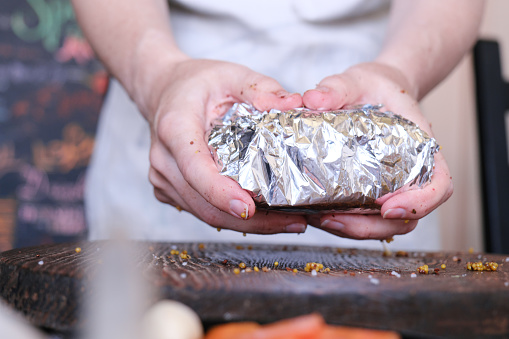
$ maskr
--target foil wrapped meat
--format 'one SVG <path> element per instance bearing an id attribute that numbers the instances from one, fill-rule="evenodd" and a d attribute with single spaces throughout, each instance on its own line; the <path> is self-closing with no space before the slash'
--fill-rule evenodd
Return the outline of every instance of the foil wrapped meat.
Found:
<path id="1" fill-rule="evenodd" d="M 430 181 L 434 166 L 434 154 L 440 149 L 435 140 L 431 138 L 414 123 L 396 114 L 380 111 L 380 106 L 366 105 L 358 108 L 323 112 L 302 108 L 285 111 L 274 110 L 262 112 L 247 104 L 235 104 L 210 132 L 209 141 L 220 173 L 237 181 L 242 188 L 250 192 L 258 207 L 273 210 L 310 213 L 334 211 L 369 214 L 379 212 L 380 207 L 375 200 L 406 185 L 419 187 Z"/>

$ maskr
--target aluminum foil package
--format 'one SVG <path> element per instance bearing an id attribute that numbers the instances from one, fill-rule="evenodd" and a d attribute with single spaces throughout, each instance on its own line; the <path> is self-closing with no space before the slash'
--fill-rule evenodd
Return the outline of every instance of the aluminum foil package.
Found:
<path id="1" fill-rule="evenodd" d="M 353 109 L 321 112 L 302 108 L 286 111 L 272 110 L 268 112 L 261 112 L 247 104 L 235 104 L 210 132 L 209 139 L 220 173 L 237 181 L 242 188 L 250 192 L 258 207 L 273 210 L 310 213 L 334 211 L 369 214 L 379 212 L 380 207 L 375 200 L 406 185 L 421 186 L 431 180 L 434 164 L 434 155 L 439 149 L 435 139 L 431 138 L 414 123 L 391 112 L 380 112 L 380 106 L 367 105 Z"/>

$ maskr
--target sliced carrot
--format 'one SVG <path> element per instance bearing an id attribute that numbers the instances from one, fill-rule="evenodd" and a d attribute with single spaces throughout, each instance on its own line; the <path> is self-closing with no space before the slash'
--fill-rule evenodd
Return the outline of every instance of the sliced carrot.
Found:
<path id="1" fill-rule="evenodd" d="M 216 326 L 209 330 L 206 335 L 204 339 L 236 339 L 243 338 L 256 332 L 261 326 L 254 322 L 240 322 L 236 323 L 232 323 L 221 325 Z"/>
<path id="2" fill-rule="evenodd" d="M 322 331 L 321 336 L 317 337 L 317 339 L 339 339 L 337 338 L 346 339 L 399 339 L 401 338 L 399 334 L 395 332 L 389 331 L 373 330 L 340 326 L 328 326 Z"/>
<path id="3" fill-rule="evenodd" d="M 257 331 L 253 333 L 249 339 L 309 339 L 318 338 L 318 336 L 322 330 L 326 325 L 321 315 L 317 314 L 311 314 L 283 320 L 262 327 Z"/>

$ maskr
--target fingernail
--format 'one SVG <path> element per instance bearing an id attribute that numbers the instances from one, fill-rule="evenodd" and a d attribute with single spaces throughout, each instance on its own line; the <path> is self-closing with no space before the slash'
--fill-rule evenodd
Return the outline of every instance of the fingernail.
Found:
<path id="1" fill-rule="evenodd" d="M 248 206 L 247 204 L 240 200 L 231 200 L 230 203 L 230 213 L 236 217 L 242 219 L 247 219 L 249 215 Z"/>
<path id="2" fill-rule="evenodd" d="M 285 232 L 290 233 L 303 233 L 306 231 L 307 225 L 298 223 L 294 223 L 294 224 L 287 225 L 285 228 Z"/>
<path id="3" fill-rule="evenodd" d="M 322 86 L 318 86 L 314 89 L 323 93 L 326 93 L 330 91 L 330 88 Z"/>
<path id="4" fill-rule="evenodd" d="M 390 209 L 385 212 L 383 216 L 384 219 L 403 219 L 406 217 L 407 213 L 408 212 L 404 209 L 400 208 L 396 208 L 394 209 Z"/>
<path id="5" fill-rule="evenodd" d="M 344 229 L 345 225 L 339 222 L 331 220 L 326 220 L 322 222 L 321 227 L 339 231 Z"/>

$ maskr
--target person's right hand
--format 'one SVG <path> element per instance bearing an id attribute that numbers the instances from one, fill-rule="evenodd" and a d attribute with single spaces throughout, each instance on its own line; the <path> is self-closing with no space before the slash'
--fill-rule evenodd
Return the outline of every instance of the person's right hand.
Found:
<path id="1" fill-rule="evenodd" d="M 220 174 L 212 157 L 206 139 L 206 134 L 215 119 L 223 115 L 233 102 L 248 102 L 261 111 L 273 108 L 284 110 L 302 106 L 301 95 L 288 93 L 273 79 L 262 75 L 240 65 L 220 61 L 186 59 L 175 63 L 163 71 L 154 86 L 142 101 L 152 100 L 150 105 L 138 105 L 149 122 L 151 130 L 151 140 L 149 180 L 154 187 L 154 193 L 158 200 L 185 210 L 212 226 L 250 233 L 279 233 L 283 232 L 298 233 L 304 232 L 306 228 L 306 219 L 300 215 L 292 215 L 273 212 L 255 213 L 255 204 L 249 193 L 244 190 L 233 180 Z"/>

